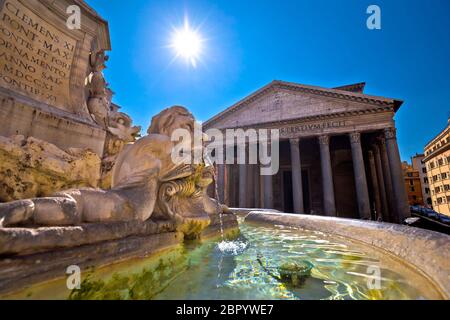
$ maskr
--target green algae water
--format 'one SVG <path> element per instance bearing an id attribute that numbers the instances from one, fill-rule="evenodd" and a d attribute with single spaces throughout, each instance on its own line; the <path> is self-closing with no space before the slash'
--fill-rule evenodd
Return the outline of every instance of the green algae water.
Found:
<path id="1" fill-rule="evenodd" d="M 169 251 L 147 258 L 136 259 L 97 270 L 93 269 L 83 274 L 83 280 L 80 289 L 69 291 L 63 279 L 31 287 L 8 298 L 51 299 L 262 299 L 438 299 L 442 298 L 431 282 L 414 269 L 393 257 L 371 247 L 322 233 L 279 226 L 272 227 L 240 223 L 240 236 L 232 240 L 224 241 L 206 241 L 202 243 L 186 243 Z"/>

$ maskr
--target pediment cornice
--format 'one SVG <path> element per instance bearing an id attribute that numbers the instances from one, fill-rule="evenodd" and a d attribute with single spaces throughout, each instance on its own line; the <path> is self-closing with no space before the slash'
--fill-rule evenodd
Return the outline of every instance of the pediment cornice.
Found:
<path id="1" fill-rule="evenodd" d="M 298 124 L 304 122 L 318 121 L 325 120 L 335 120 L 341 118 L 355 117 L 363 115 L 377 114 L 382 113 L 393 113 L 395 112 L 392 106 L 385 105 L 387 106 L 379 106 L 362 110 L 354 110 L 350 111 L 333 113 L 302 117 L 300 118 L 280 120 L 267 122 L 262 122 L 257 124 L 245 125 L 236 127 L 232 126 L 219 129 L 221 130 L 241 128 L 243 129 L 254 128 L 268 128 L 279 127 L 287 125 Z M 204 125 L 206 129 L 211 126 L 210 125 L 207 127 Z"/>
<path id="2" fill-rule="evenodd" d="M 300 92 L 328 98 L 333 98 L 358 103 L 367 104 L 376 108 L 367 108 L 366 110 L 350 111 L 350 113 L 371 112 L 370 110 L 377 110 L 386 108 L 396 112 L 402 103 L 401 100 L 368 95 L 366 94 L 335 89 L 330 89 L 319 87 L 299 84 L 275 80 L 218 114 L 204 123 L 204 127 L 210 127 L 221 120 L 235 112 L 241 109 L 271 92 L 274 92 L 280 89 L 295 92 Z M 320 118 L 333 117 L 333 114 L 323 115 L 305 117 L 305 119 L 309 118 L 320 119 Z"/>

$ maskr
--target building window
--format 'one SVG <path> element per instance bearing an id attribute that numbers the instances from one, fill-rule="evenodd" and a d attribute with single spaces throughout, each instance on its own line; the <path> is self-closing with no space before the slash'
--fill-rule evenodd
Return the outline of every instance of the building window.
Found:
<path id="1" fill-rule="evenodd" d="M 424 180 L 424 184 L 428 184 L 429 182 L 428 177 L 424 177 L 423 182 Z"/>
<path id="2" fill-rule="evenodd" d="M 441 179 L 447 179 L 447 173 L 442 173 L 441 175 Z"/>
<path id="3" fill-rule="evenodd" d="M 425 174 L 427 171 L 425 167 L 423 167 L 422 170 L 423 173 Z"/>
<path id="4" fill-rule="evenodd" d="M 431 161 L 430 163 L 430 167 L 431 169 L 435 168 L 435 164 L 434 161 Z"/>
<path id="5" fill-rule="evenodd" d="M 438 204 L 442 204 L 442 199 L 440 196 L 438 199 L 437 197 L 437 202 Z"/>
<path id="6" fill-rule="evenodd" d="M 442 166 L 443 164 L 443 159 L 441 158 L 437 160 L 439 161 L 438 162 L 439 166 Z"/>
<path id="7" fill-rule="evenodd" d="M 430 189 L 429 188 L 425 188 L 425 193 L 428 194 L 430 193 Z"/>
<path id="8" fill-rule="evenodd" d="M 412 179 L 410 180 L 409 181 L 410 186 L 413 186 L 414 184 L 413 180 Z"/>
<path id="9" fill-rule="evenodd" d="M 449 191 L 450 189 L 450 185 L 446 184 L 445 186 L 444 184 L 444 189 L 445 191 Z"/>
<path id="10" fill-rule="evenodd" d="M 410 189 L 411 192 L 415 192 L 415 190 L 414 186 L 411 186 Z"/>

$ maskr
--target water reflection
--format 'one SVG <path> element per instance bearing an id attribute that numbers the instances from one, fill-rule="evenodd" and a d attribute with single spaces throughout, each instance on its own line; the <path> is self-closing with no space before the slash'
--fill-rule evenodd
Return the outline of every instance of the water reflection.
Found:
<path id="1" fill-rule="evenodd" d="M 318 232 L 280 227 L 257 226 L 241 223 L 241 235 L 236 239 L 217 242 L 188 242 L 168 252 L 144 259 L 138 259 L 96 270 L 84 274 L 81 289 L 70 292 L 65 285 L 65 279 L 33 287 L 9 298 L 52 299 L 236 299 L 388 299 L 435 299 L 441 297 L 434 287 L 416 271 L 403 263 L 377 250 L 339 238 Z M 373 280 L 368 268 L 375 267 L 380 270 L 379 287 L 373 288 L 368 284 Z M 306 265 L 310 267 L 305 274 L 301 268 Z"/>

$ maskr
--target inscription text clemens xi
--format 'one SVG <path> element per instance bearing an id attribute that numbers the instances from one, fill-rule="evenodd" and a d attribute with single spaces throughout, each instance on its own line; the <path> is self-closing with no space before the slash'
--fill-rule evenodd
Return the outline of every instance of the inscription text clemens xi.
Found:
<path id="1" fill-rule="evenodd" d="M 0 12 L 0 86 L 4 87 L 28 96 L 42 102 L 64 109 L 68 111 L 70 71 L 74 55 L 76 40 L 71 39 L 28 9 L 16 0 L 6 0 Z"/>

